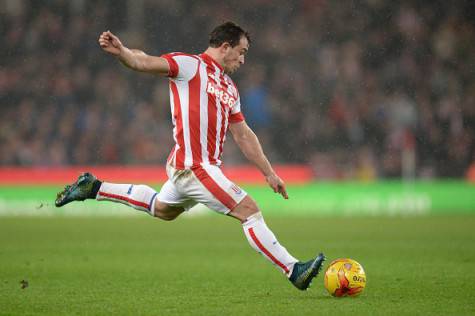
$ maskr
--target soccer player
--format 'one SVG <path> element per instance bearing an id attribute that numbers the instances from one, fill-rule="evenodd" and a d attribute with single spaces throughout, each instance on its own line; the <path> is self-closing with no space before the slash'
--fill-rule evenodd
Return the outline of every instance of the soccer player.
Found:
<path id="1" fill-rule="evenodd" d="M 169 156 L 166 167 L 168 180 L 158 193 L 147 185 L 118 184 L 101 181 L 88 172 L 80 175 L 77 181 L 58 193 L 55 203 L 58 208 L 70 202 L 91 199 L 119 202 L 164 220 L 172 220 L 199 202 L 217 212 L 240 220 L 249 245 L 281 270 L 299 290 L 308 289 L 312 280 L 319 272 L 325 259 L 322 253 L 307 262 L 300 262 L 281 245 L 266 224 L 256 202 L 242 189 L 227 178 L 220 169 L 223 146 L 228 128 L 242 153 L 261 171 L 273 192 L 283 195 L 284 200 L 288 198 L 284 182 L 274 171 L 264 153 L 257 137 L 246 123 L 242 113 L 238 89 L 229 76 L 244 64 L 250 41 L 249 33 L 230 21 L 216 27 L 210 34 L 209 46 L 204 53 L 197 55 L 181 53 L 169 53 L 159 57 L 148 55 L 138 49 L 130 49 L 123 45 L 118 37 L 108 31 L 99 35 L 99 45 L 106 52 L 114 56 L 124 65 L 133 70 L 166 76 L 169 80 L 173 135 L 176 143 Z"/>

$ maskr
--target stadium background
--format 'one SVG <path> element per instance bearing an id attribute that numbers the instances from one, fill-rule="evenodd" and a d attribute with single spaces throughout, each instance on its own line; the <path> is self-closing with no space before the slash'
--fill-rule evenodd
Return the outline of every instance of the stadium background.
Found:
<path id="1" fill-rule="evenodd" d="M 359 314 L 475 314 L 473 272 L 475 234 L 475 6 L 473 1 L 385 1 L 381 0 L 337 1 L 313 0 L 292 1 L 78 0 L 0 0 L 0 255 L 0 314 L 71 314 L 67 310 L 81 314 L 188 314 L 192 315 L 295 314 Z M 244 66 L 233 76 L 240 89 L 244 113 L 278 172 L 287 181 L 290 200 L 284 201 L 267 188 L 258 172 L 246 162 L 229 136 L 224 151 L 225 172 L 244 187 L 257 201 L 278 238 L 300 258 L 307 258 L 320 246 L 330 259 L 345 256 L 359 260 L 368 271 L 368 289 L 358 301 L 326 301 L 322 283 L 303 295 L 284 285 L 274 270 L 249 250 L 238 224 L 203 209 L 194 209 L 190 214 L 209 214 L 188 220 L 186 216 L 173 223 L 155 221 L 124 206 L 88 201 L 58 209 L 53 206 L 54 194 L 86 169 L 105 179 L 118 182 L 148 183 L 158 189 L 165 178 L 163 166 L 173 144 L 166 79 L 132 72 L 101 51 L 96 41 L 101 31 L 112 30 L 127 45 L 157 55 L 172 51 L 199 53 L 206 48 L 208 31 L 224 20 L 233 20 L 250 31 L 253 41 Z"/>
<path id="2" fill-rule="evenodd" d="M 3 1 L 1 7 L 2 65 L 0 72 L 0 182 L 4 184 L 63 184 L 89 166 L 128 166 L 132 174 L 119 167 L 120 174 L 94 169 L 106 180 L 164 182 L 163 164 L 173 145 L 166 80 L 129 71 L 98 49 L 97 35 L 107 28 L 118 34 L 126 45 L 157 55 L 171 51 L 202 52 L 206 47 L 207 35 L 215 24 L 230 19 L 243 25 L 252 33 L 253 42 L 245 67 L 234 76 L 241 93 L 244 113 L 250 126 L 256 131 L 271 161 L 288 169 L 284 177 L 290 184 L 329 180 L 378 183 L 369 187 L 378 197 L 369 199 L 361 208 L 396 205 L 398 209 L 432 209 L 438 192 L 452 192 L 446 201 L 465 201 L 464 209 L 474 208 L 471 188 L 463 179 L 475 178 L 475 82 L 474 5 L 469 1 L 454 2 L 434 1 L 428 7 L 424 2 L 354 1 L 241 1 L 237 2 L 207 1 L 188 2 L 184 1 Z M 241 176 L 235 181 L 249 183 L 262 182 L 257 172 L 244 173 L 232 168 L 246 163 L 229 136 L 223 160 L 228 171 Z M 402 180 L 395 198 L 382 196 L 390 189 L 381 180 Z M 2 200 L 25 200 L 4 192 Z M 326 200 L 325 205 L 334 205 L 340 198 Z M 440 179 L 460 179 L 449 183 L 450 189 Z M 431 184 L 420 188 L 417 181 Z M 345 197 L 355 190 L 340 193 Z M 133 166 L 151 168 L 144 171 Z M 447 208 L 436 203 L 436 208 Z"/>
<path id="3" fill-rule="evenodd" d="M 464 177 L 474 158 L 475 100 L 473 3 L 465 2 L 433 1 L 429 7 L 408 2 L 362 1 L 304 1 L 297 3 L 266 1 L 241 1 L 238 7 L 221 1 L 212 1 L 187 3 L 183 1 L 3 1 L 2 18 L 1 127 L 1 165 L 46 166 L 89 164 L 162 164 L 172 145 L 166 80 L 127 71 L 98 49 L 97 34 L 106 29 L 117 32 L 130 47 L 139 47 L 152 54 L 174 51 L 200 52 L 206 49 L 208 31 L 227 16 L 248 28 L 253 38 L 252 50 L 243 69 L 236 74 L 249 124 L 257 130 L 272 160 L 281 163 L 309 163 L 317 169 L 324 163 L 329 177 L 401 177 L 401 152 L 412 136 L 417 156 L 417 177 Z M 226 162 L 230 164 L 243 163 L 242 157 L 232 148 L 227 148 Z"/>

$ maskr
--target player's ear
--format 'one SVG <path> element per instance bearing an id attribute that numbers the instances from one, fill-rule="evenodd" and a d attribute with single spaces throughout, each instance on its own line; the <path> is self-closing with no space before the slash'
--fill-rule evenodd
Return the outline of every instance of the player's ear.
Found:
<path id="1" fill-rule="evenodd" d="M 224 42 L 221 46 L 221 50 L 225 53 L 230 49 L 232 48 L 230 44 L 228 42 Z"/>

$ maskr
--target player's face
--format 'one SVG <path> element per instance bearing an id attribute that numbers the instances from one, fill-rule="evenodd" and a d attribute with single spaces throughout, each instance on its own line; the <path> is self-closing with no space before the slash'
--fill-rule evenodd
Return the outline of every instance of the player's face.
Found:
<path id="1" fill-rule="evenodd" d="M 249 43 L 246 37 L 244 35 L 240 40 L 239 44 L 234 47 L 229 46 L 227 50 L 226 54 L 224 58 L 224 69 L 226 73 L 230 74 L 236 71 L 245 61 L 245 55 L 249 48 Z"/>

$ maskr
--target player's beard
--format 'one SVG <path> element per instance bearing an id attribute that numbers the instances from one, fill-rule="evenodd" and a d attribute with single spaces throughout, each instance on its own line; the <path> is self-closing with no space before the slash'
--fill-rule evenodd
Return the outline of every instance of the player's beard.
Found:
<path id="1" fill-rule="evenodd" d="M 226 69 L 225 68 L 225 73 L 229 74 L 233 74 L 235 72 L 239 69 L 239 66 L 233 66 L 235 67 L 230 67 Z"/>

